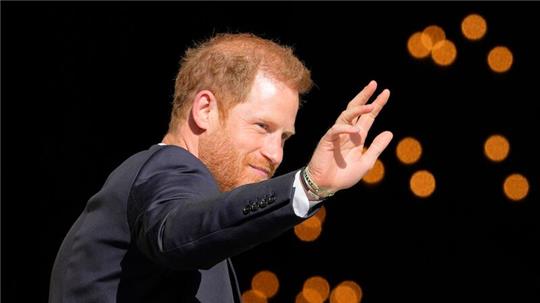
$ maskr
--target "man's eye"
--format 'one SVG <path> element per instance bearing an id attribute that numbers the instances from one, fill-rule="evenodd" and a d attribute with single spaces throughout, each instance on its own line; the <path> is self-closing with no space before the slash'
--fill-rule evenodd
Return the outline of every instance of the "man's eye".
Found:
<path id="1" fill-rule="evenodd" d="M 265 130 L 268 130 L 268 126 L 266 124 L 262 123 L 256 123 L 256 125 Z"/>

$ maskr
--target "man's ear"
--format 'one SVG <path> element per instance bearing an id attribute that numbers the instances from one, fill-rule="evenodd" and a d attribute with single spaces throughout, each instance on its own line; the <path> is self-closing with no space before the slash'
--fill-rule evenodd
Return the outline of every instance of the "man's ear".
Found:
<path id="1" fill-rule="evenodd" d="M 219 114 L 218 113 L 217 100 L 215 96 L 211 91 L 207 90 L 203 90 L 198 92 L 193 101 L 193 105 L 191 111 L 192 116 L 195 123 L 201 130 L 206 130 L 210 127 L 215 123 L 215 119 L 218 119 Z"/>

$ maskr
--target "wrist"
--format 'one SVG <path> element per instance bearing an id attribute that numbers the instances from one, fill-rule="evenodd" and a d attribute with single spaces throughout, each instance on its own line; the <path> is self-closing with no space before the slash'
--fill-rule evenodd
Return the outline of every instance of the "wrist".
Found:
<path id="1" fill-rule="evenodd" d="M 300 178 L 301 180 L 309 200 L 323 200 L 330 197 L 334 195 L 334 192 L 328 189 L 322 188 L 313 180 L 311 173 L 309 169 L 309 166 L 305 166 L 300 173 Z"/>

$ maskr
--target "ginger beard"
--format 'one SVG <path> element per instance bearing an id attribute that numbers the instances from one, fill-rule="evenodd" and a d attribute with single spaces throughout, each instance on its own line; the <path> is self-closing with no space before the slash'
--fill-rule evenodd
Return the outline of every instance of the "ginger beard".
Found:
<path id="1" fill-rule="evenodd" d="M 242 153 L 229 135 L 225 127 L 210 134 L 201 137 L 199 143 L 199 158 L 208 168 L 214 177 L 219 187 L 222 192 L 230 191 L 242 185 L 263 181 L 270 178 L 274 173 L 277 168 L 268 160 L 261 156 L 257 157 L 257 151 L 246 154 Z M 250 165 L 263 168 L 270 172 L 269 176 L 264 177 L 254 172 Z"/>

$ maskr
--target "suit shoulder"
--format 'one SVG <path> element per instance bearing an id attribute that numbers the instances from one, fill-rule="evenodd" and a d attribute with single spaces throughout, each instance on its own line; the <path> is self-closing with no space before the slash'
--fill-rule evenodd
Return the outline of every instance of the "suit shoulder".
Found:
<path id="1" fill-rule="evenodd" d="M 158 173 L 175 171 L 181 173 L 189 173 L 206 175 L 206 176 L 211 177 L 210 171 L 207 168 L 200 160 L 191 153 L 183 148 L 173 145 L 165 145 L 161 146 L 158 146 L 156 150 L 150 155 L 143 165 L 143 166 L 138 177 L 144 179 Z"/>

